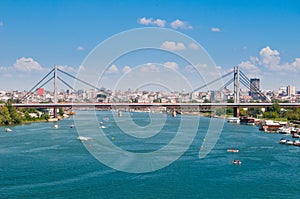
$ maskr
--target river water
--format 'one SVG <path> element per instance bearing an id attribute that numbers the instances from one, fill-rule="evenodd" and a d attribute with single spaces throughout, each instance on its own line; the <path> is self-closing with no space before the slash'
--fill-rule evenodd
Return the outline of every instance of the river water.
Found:
<path id="1" fill-rule="evenodd" d="M 0 127 L 0 198 L 296 198 L 300 196 L 300 147 L 283 145 L 278 143 L 281 137 L 289 137 L 289 135 L 267 134 L 259 131 L 257 127 L 225 123 L 219 139 L 212 151 L 203 159 L 199 159 L 199 151 L 211 118 L 192 116 L 201 119 L 197 134 L 189 148 L 182 156 L 167 167 L 149 173 L 129 173 L 116 170 L 106 166 L 89 153 L 81 141 L 77 139 L 78 135 L 76 128 L 69 128 L 74 122 L 73 118 L 66 119 L 59 121 L 57 130 L 52 122 L 46 123 L 33 123 L 10 127 L 14 132 L 5 132 L 4 127 Z M 129 139 L 125 136 L 117 132 L 118 128 L 114 122 L 111 112 L 105 111 L 100 111 L 95 113 L 102 125 L 106 127 L 105 131 L 115 144 L 126 150 L 147 152 L 153 150 L 157 150 L 170 142 L 170 137 L 158 135 L 150 138 L 150 142 L 139 142 L 140 139 Z M 162 134 L 168 131 L 171 135 L 181 116 L 173 118 L 169 115 L 158 114 L 158 117 L 167 118 L 168 126 L 162 130 Z M 149 119 L 148 113 L 135 113 L 130 115 L 138 125 L 146 125 Z M 228 153 L 227 149 L 232 147 L 240 149 L 240 153 Z M 233 159 L 238 159 L 242 161 L 241 165 L 232 164 Z"/>

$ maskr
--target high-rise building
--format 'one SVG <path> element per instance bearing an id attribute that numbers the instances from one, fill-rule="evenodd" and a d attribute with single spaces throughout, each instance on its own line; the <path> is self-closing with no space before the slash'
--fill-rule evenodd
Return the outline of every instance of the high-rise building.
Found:
<path id="1" fill-rule="evenodd" d="M 37 92 L 38 94 L 38 96 L 42 96 L 44 93 L 44 88 L 38 88 Z"/>
<path id="2" fill-rule="evenodd" d="M 251 96 L 253 100 L 257 100 L 260 99 L 260 95 L 258 94 L 260 90 L 260 79 L 256 78 L 252 78 L 251 80 L 250 78 L 250 96 Z"/>
<path id="3" fill-rule="evenodd" d="M 287 95 L 290 96 L 295 96 L 296 95 L 296 91 L 295 86 L 289 86 L 291 85 L 287 86 L 287 90 L 286 88 L 287 92 Z"/>

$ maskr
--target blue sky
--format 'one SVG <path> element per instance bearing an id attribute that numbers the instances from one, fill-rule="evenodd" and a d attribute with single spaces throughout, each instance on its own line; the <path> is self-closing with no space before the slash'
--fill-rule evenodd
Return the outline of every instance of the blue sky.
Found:
<path id="1" fill-rule="evenodd" d="M 243 0 L 219 1 L 215 0 L 199 1 L 111 1 L 105 2 L 88 0 L 84 1 L 41 1 L 25 0 L 14 1 L 2 0 L 0 4 L 0 90 L 15 89 L 29 89 L 56 64 L 75 75 L 86 57 L 98 44 L 110 37 L 121 32 L 136 28 L 149 27 L 160 27 L 172 29 L 187 35 L 200 44 L 209 54 L 222 73 L 229 70 L 234 66 L 239 65 L 243 71 L 251 77 L 257 77 L 261 78 L 262 89 L 277 89 L 281 86 L 293 85 L 300 91 L 300 42 L 299 38 L 300 2 L 295 0 L 280 0 L 276 1 L 266 0 Z M 114 64 L 110 72 L 110 79 L 118 79 L 124 71 L 135 68 L 132 56 L 131 60 L 125 59 L 123 63 Z M 180 62 L 171 64 L 177 71 L 187 66 Z M 175 61 L 169 61 L 163 60 L 162 64 Z M 109 81 L 102 86 L 110 86 Z"/>

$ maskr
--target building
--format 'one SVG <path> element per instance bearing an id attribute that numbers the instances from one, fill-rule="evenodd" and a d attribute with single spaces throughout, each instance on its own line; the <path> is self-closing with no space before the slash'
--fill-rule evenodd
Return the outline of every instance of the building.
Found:
<path id="1" fill-rule="evenodd" d="M 295 96 L 296 95 L 296 91 L 295 86 L 289 86 L 291 85 L 287 86 L 286 91 L 287 89 L 287 95 L 290 96 Z"/>
<path id="2" fill-rule="evenodd" d="M 259 92 L 260 90 L 260 79 L 256 78 L 252 78 L 251 80 L 250 78 L 250 91 L 249 95 L 251 96 L 253 100 L 259 100 L 260 98 Z"/>
<path id="3" fill-rule="evenodd" d="M 43 96 L 44 94 L 44 88 L 38 88 L 37 92 L 38 96 Z"/>

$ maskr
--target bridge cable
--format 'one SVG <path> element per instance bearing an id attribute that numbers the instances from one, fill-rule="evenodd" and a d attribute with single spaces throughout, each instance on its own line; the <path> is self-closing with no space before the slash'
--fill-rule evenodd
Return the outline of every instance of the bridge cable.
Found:
<path id="1" fill-rule="evenodd" d="M 29 93 L 31 93 L 39 84 L 51 74 L 54 70 L 53 68 L 49 73 L 42 78 L 36 85 L 33 85 L 35 86 L 31 88 L 21 99 L 21 101 L 28 97 Z"/>
<path id="2" fill-rule="evenodd" d="M 244 78 L 249 85 L 248 89 L 250 90 L 253 90 L 257 93 L 262 97 L 265 98 L 266 101 L 270 102 L 270 101 L 267 96 L 260 91 L 256 86 L 252 85 L 252 89 L 251 88 L 251 83 L 248 77 L 241 71 L 240 70 L 240 74 L 242 78 Z"/>
<path id="3" fill-rule="evenodd" d="M 248 80 L 247 82 L 244 78 L 240 78 L 240 82 L 248 89 L 251 90 L 250 86 Z M 255 90 L 258 95 L 261 95 L 259 96 L 264 98 L 264 100 L 266 100 L 268 102 L 270 102 L 268 98 L 263 93 L 259 92 L 260 91 L 256 88 Z"/>
<path id="4" fill-rule="evenodd" d="M 54 79 L 54 76 L 52 77 L 40 86 L 39 85 L 40 88 L 47 84 L 49 82 L 53 79 Z M 39 89 L 37 88 L 35 91 L 37 91 Z"/>
<path id="5" fill-rule="evenodd" d="M 217 90 L 220 92 L 226 87 L 230 85 L 234 80 L 234 78 L 231 78 L 229 81 L 224 84 L 224 86 L 223 86 L 219 89 Z"/>
<path id="6" fill-rule="evenodd" d="M 192 91 L 193 92 L 197 91 L 203 88 L 208 86 L 209 85 L 218 81 L 223 78 L 224 78 L 229 75 L 232 74 L 232 71 L 228 73 L 214 80 L 213 80 L 206 84 L 197 88 Z"/>
<path id="7" fill-rule="evenodd" d="M 62 79 L 58 76 L 57 78 L 64 84 L 71 89 L 75 91 L 75 89 Z"/>
<path id="8" fill-rule="evenodd" d="M 102 90 L 104 89 L 100 89 L 95 86 L 93 86 L 93 85 L 78 78 L 74 76 L 59 69 L 56 69 L 59 71 L 70 77 L 79 81 L 82 83 L 83 83 L 93 88 L 94 88 L 99 91 L 105 92 L 107 95 L 108 93 L 104 91 Z"/>

